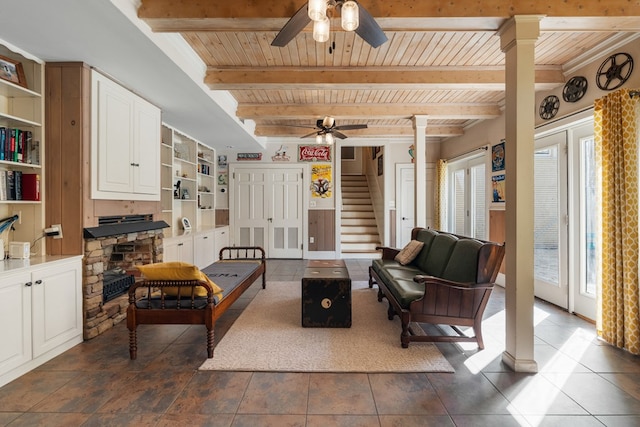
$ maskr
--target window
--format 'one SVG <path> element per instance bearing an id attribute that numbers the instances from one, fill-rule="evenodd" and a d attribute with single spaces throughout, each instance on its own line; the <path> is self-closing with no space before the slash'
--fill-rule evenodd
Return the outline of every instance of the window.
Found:
<path id="1" fill-rule="evenodd" d="M 450 232 L 482 239 L 487 237 L 486 187 L 486 162 L 484 155 L 452 162 L 449 166 L 449 210 L 448 226 Z"/>

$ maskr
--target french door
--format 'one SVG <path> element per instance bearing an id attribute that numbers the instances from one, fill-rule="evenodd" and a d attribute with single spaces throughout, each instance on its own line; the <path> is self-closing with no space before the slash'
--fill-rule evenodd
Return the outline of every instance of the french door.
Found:
<path id="1" fill-rule="evenodd" d="M 483 239 L 487 238 L 486 180 L 486 160 L 484 155 L 467 160 L 452 162 L 448 167 L 449 196 L 448 223 L 448 231 L 458 234 Z"/>
<path id="2" fill-rule="evenodd" d="M 230 171 L 233 190 L 230 195 L 230 204 L 233 208 L 230 218 L 234 244 L 241 246 L 262 246 L 270 258 L 302 258 L 303 224 L 303 166 L 280 165 L 276 167 L 232 165 Z"/>
<path id="3" fill-rule="evenodd" d="M 560 131 L 537 138 L 534 157 L 535 179 L 534 258 L 535 296 L 590 319 L 596 319 L 596 247 L 597 202 L 595 190 L 596 177 L 595 160 L 595 145 L 592 119 L 565 127 Z"/>

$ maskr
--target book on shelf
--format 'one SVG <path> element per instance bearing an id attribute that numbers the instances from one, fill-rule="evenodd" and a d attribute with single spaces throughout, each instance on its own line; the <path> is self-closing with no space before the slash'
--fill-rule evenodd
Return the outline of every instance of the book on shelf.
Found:
<path id="1" fill-rule="evenodd" d="M 7 132 L 7 128 L 3 127 L 0 127 L 0 160 L 5 160 L 5 148 Z"/>
<path id="2" fill-rule="evenodd" d="M 6 173 L 6 191 L 7 199 L 5 200 L 15 200 L 15 171 L 11 170 L 7 170 Z"/>
<path id="3" fill-rule="evenodd" d="M 7 200 L 7 193 L 6 178 L 7 180 L 6 174 L 6 170 L 0 170 L 0 200 Z"/>
<path id="4" fill-rule="evenodd" d="M 22 200 L 35 201 L 40 201 L 40 176 L 37 174 L 27 173 L 23 173 L 21 181 L 22 195 Z"/>

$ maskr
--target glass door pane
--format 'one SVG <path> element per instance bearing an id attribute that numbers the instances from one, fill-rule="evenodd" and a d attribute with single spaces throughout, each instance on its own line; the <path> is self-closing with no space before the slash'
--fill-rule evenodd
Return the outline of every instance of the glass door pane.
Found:
<path id="1" fill-rule="evenodd" d="M 485 193 L 486 187 L 485 164 L 483 163 L 471 167 L 470 172 L 471 202 L 472 214 L 470 219 L 471 223 L 471 236 L 480 239 L 484 239 L 487 237 L 486 214 L 486 195 Z"/>
<path id="2" fill-rule="evenodd" d="M 558 150 L 557 145 L 536 150 L 534 156 L 535 160 L 534 195 L 535 204 L 534 209 L 534 277 L 555 286 L 559 286 L 559 231 L 558 222 L 559 218 L 558 199 Z"/>
<path id="3" fill-rule="evenodd" d="M 581 234 L 581 244 L 583 248 L 581 257 L 584 267 L 584 279 L 580 281 L 580 290 L 581 294 L 587 295 L 595 298 L 596 292 L 596 225 L 598 220 L 597 216 L 596 193 L 595 142 L 593 137 L 585 138 L 580 141 L 581 153 L 581 164 L 582 186 L 583 192 L 581 212 L 584 213 L 582 221 Z"/>

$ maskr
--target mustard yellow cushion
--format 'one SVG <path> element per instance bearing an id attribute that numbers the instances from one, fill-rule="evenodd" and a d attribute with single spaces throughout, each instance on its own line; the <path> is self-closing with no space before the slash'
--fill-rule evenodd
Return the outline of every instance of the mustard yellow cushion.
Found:
<path id="1" fill-rule="evenodd" d="M 221 298 L 223 290 L 218 286 L 205 274 L 194 265 L 182 262 L 166 262 L 164 263 L 156 263 L 136 266 L 146 279 L 153 280 L 199 280 L 207 282 L 212 288 L 216 297 Z M 206 297 L 207 293 L 206 288 L 198 285 L 195 289 L 195 295 L 201 297 Z M 178 287 L 166 287 L 163 291 L 168 295 L 176 296 L 178 293 Z"/>
<path id="2" fill-rule="evenodd" d="M 413 261 L 419 253 L 424 246 L 424 242 L 419 241 L 415 240 L 411 240 L 396 256 L 394 259 L 402 265 L 406 265 Z"/>

